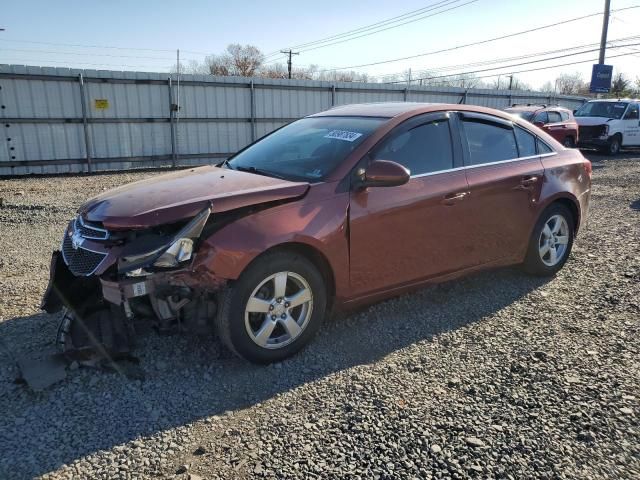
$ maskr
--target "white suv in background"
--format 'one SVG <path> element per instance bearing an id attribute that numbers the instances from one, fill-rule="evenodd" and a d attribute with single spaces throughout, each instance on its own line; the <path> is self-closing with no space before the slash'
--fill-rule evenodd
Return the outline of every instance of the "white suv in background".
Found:
<path id="1" fill-rule="evenodd" d="M 620 149 L 624 147 L 640 146 L 640 99 L 609 99 L 607 100 L 594 100 L 587 102 L 573 113 L 579 126 L 579 147 L 595 148 L 612 155 L 619 153 Z"/>

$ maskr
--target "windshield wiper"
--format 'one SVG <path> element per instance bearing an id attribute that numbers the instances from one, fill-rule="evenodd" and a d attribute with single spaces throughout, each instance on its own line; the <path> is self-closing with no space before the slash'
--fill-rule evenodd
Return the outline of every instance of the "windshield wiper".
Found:
<path id="1" fill-rule="evenodd" d="M 257 168 L 253 166 L 245 167 L 236 165 L 232 166 L 231 164 L 227 163 L 227 167 L 235 170 L 252 173 L 265 176 L 272 177 L 284 180 L 287 179 L 283 176 L 270 171 Z"/>

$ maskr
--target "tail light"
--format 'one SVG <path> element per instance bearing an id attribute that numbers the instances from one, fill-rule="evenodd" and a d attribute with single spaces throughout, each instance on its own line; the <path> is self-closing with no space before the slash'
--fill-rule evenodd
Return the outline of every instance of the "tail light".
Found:
<path id="1" fill-rule="evenodd" d="M 583 162 L 584 167 L 585 171 L 589 177 L 590 180 L 592 177 L 592 170 L 593 172 L 592 164 L 588 159 L 584 159 Z"/>

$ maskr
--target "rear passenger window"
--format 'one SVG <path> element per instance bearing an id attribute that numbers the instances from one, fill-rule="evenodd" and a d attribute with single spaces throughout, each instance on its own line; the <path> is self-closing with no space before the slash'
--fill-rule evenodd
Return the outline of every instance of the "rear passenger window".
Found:
<path id="1" fill-rule="evenodd" d="M 514 133 L 512 128 L 492 123 L 487 123 L 466 119 L 464 121 L 464 129 L 468 144 L 470 165 L 477 165 L 505 160 L 514 159 L 518 157 L 518 153 Z"/>
<path id="2" fill-rule="evenodd" d="M 570 118 L 568 113 L 563 111 L 562 111 L 558 113 L 561 115 L 562 121 L 569 121 Z"/>
<path id="3" fill-rule="evenodd" d="M 538 154 L 542 154 L 551 153 L 554 151 L 548 145 L 539 139 L 537 139 L 538 150 Z"/>
<path id="4" fill-rule="evenodd" d="M 519 154 L 519 157 L 527 157 L 536 155 L 536 137 L 525 130 L 519 127 L 515 127 L 515 132 Z"/>
<path id="5" fill-rule="evenodd" d="M 559 112 L 553 111 L 549 111 L 548 114 L 549 123 L 558 123 L 562 121 L 562 118 Z"/>
<path id="6" fill-rule="evenodd" d="M 412 176 L 428 173 L 432 173 L 453 168 L 453 156 L 449 122 L 445 120 L 438 120 L 418 126 L 394 136 L 388 140 L 372 155 L 375 160 L 390 160 L 398 163 L 407 168 Z"/>

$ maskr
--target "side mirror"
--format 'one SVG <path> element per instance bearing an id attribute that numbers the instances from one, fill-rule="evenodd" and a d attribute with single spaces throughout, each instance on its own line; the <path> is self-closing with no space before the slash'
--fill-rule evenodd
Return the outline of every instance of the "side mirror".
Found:
<path id="1" fill-rule="evenodd" d="M 537 122 L 534 122 L 534 125 L 540 128 L 543 128 L 544 127 L 544 123 L 539 121 L 535 121 Z"/>
<path id="2" fill-rule="evenodd" d="M 573 112 L 574 116 L 578 110 L 576 109 L 574 109 Z"/>
<path id="3" fill-rule="evenodd" d="M 410 180 L 410 171 L 398 163 L 392 161 L 382 160 L 375 160 L 366 167 L 360 174 L 361 182 L 361 187 L 384 187 L 397 186 L 405 184 Z"/>

